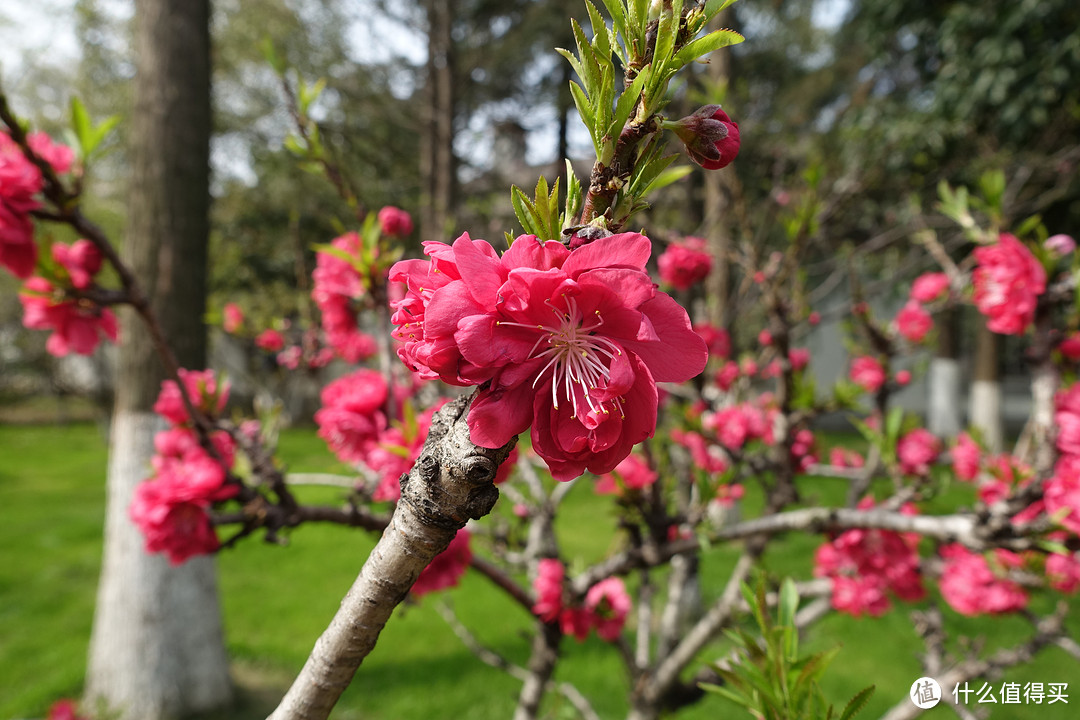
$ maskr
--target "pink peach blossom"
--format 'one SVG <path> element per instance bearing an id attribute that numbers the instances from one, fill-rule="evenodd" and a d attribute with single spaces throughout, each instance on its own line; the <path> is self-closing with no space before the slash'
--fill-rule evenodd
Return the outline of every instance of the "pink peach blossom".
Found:
<path id="1" fill-rule="evenodd" d="M 152 480 L 141 483 L 136 487 L 134 499 L 129 511 L 130 517 L 143 533 L 146 551 L 151 553 L 165 552 L 172 564 L 177 565 L 196 555 L 212 553 L 219 547 L 219 542 L 210 520 L 205 502 L 175 501 L 166 483 L 160 480 Z"/>
<path id="2" fill-rule="evenodd" d="M 925 475 L 929 472 L 929 467 L 941 452 L 941 441 L 927 430 L 922 428 L 917 428 L 902 436 L 897 445 L 897 454 L 901 471 L 906 474 Z"/>
<path id="3" fill-rule="evenodd" d="M 1080 361 L 1080 333 L 1074 332 L 1069 335 L 1059 343 L 1058 348 L 1064 358 L 1072 362 Z"/>
<path id="4" fill-rule="evenodd" d="M 363 369 L 338 379 L 324 387 L 321 394 L 322 408 L 316 412 L 314 418 L 319 428 L 318 433 L 338 457 L 345 462 L 354 462 L 364 460 L 375 445 L 380 433 L 388 426 L 382 408 L 388 397 L 388 389 L 385 380 L 378 371 Z"/>
<path id="5" fill-rule="evenodd" d="M 598 494 L 606 494 L 621 495 L 627 490 L 640 490 L 654 483 L 658 477 L 657 472 L 649 467 L 648 463 L 639 455 L 631 453 L 615 467 L 613 471 L 600 476 L 594 490 Z"/>
<path id="6" fill-rule="evenodd" d="M 74 151 L 66 145 L 54 142 L 48 134 L 40 131 L 28 133 L 27 143 L 33 152 L 39 157 L 51 165 L 56 173 L 63 174 L 69 171 L 75 159 Z"/>
<path id="7" fill-rule="evenodd" d="M 686 290 L 706 278 L 712 266 L 712 257 L 707 251 L 704 239 L 696 237 L 687 237 L 681 242 L 671 243 L 657 259 L 661 280 L 675 289 Z"/>
<path id="8" fill-rule="evenodd" d="M 621 633 L 631 606 L 631 600 L 621 579 L 616 577 L 610 577 L 593 585 L 586 594 L 584 606 L 590 615 L 591 625 L 596 628 L 598 636 L 609 642 L 615 641 Z"/>
<path id="9" fill-rule="evenodd" d="M 409 214 L 405 211 L 399 208 L 391 206 L 386 206 L 379 210 L 377 217 L 382 233 L 389 236 L 398 237 L 402 237 L 410 234 L 413 229 L 413 222 Z"/>
<path id="10" fill-rule="evenodd" d="M 933 327 L 932 317 L 926 312 L 918 301 L 910 300 L 898 313 L 895 320 L 897 329 L 901 335 L 911 342 L 917 343 L 922 341 Z"/>
<path id="11" fill-rule="evenodd" d="M 1071 236 L 1064 234 L 1056 234 L 1047 238 L 1044 244 L 1045 248 L 1051 252 L 1056 257 L 1062 257 L 1071 253 L 1076 249 L 1076 242 Z"/>
<path id="12" fill-rule="evenodd" d="M 869 392 L 876 392 L 885 383 L 886 375 L 881 363 L 875 358 L 870 356 L 861 356 L 853 359 L 851 364 L 850 375 L 851 380 Z"/>
<path id="13" fill-rule="evenodd" d="M 951 544 L 942 548 L 940 554 L 945 561 L 941 576 L 940 587 L 944 599 L 959 613 L 971 616 L 985 613 L 999 614 L 1017 611 L 1026 607 L 1028 598 L 1020 586 L 992 571 L 985 558 L 958 544 Z"/>
<path id="14" fill-rule="evenodd" d="M 410 590 L 411 594 L 418 598 L 429 593 L 457 586 L 473 558 L 470 543 L 470 533 L 464 527 L 458 531 L 445 550 L 435 556 L 431 562 L 421 573 Z"/>
<path id="15" fill-rule="evenodd" d="M 51 251 L 54 260 L 67 271 L 73 287 L 77 289 L 84 289 L 90 286 L 94 276 L 100 271 L 103 259 L 100 250 L 90 241 L 86 239 L 80 239 L 69 245 L 59 242 L 53 244 Z"/>
<path id="16" fill-rule="evenodd" d="M 684 381 L 701 372 L 708 357 L 704 341 L 694 333 L 684 310 L 668 296 L 657 291 L 644 269 L 652 244 L 642 235 L 626 233 L 597 240 L 570 253 L 561 243 L 539 241 L 533 236 L 520 236 L 501 258 L 488 243 L 461 236 L 453 245 L 425 244 L 432 261 L 400 261 L 391 270 L 390 279 L 407 283 L 405 297 L 394 305 L 399 357 L 423 375 L 458 385 L 492 384 L 477 394 L 467 417 L 473 442 L 486 447 L 499 447 L 531 425 L 532 446 L 558 480 L 568 480 L 588 470 L 600 475 L 613 469 L 635 445 L 655 432 L 658 397 L 656 381 Z"/>
<path id="17" fill-rule="evenodd" d="M 711 445 L 700 432 L 686 431 L 676 428 L 671 431 L 671 437 L 673 441 L 688 449 L 694 466 L 710 474 L 716 474 L 724 472 L 728 469 L 728 464 L 722 455 L 718 447 Z"/>
<path id="18" fill-rule="evenodd" d="M 1075 553 L 1066 554 L 1052 553 L 1047 556 L 1045 568 L 1048 582 L 1053 589 L 1067 593 L 1074 593 L 1080 586 L 1080 561 Z"/>
<path id="19" fill-rule="evenodd" d="M 1055 466 L 1053 476 L 1045 482 L 1043 498 L 1046 514 L 1059 519 L 1060 524 L 1073 533 L 1080 534 L 1080 456 L 1066 455 L 1059 459 Z"/>
<path id="20" fill-rule="evenodd" d="M 958 479 L 970 482 L 976 479 L 980 468 L 981 449 L 967 432 L 963 432 L 957 438 L 956 443 L 952 451 L 952 461 L 953 469 Z"/>
<path id="21" fill-rule="evenodd" d="M 1044 268 L 1023 243 L 1010 234 L 1002 233 L 997 244 L 978 248 L 973 252 L 977 265 L 973 273 L 972 281 L 974 286 L 973 300 L 978 310 L 988 318 L 987 327 L 993 332 L 1010 335 L 1021 334 L 1033 320 L 1038 298 L 1046 289 L 1046 274 Z"/>
<path id="22" fill-rule="evenodd" d="M 277 353 L 283 349 L 285 345 L 285 338 L 280 332 L 274 329 L 267 329 L 258 334 L 255 339 L 255 344 L 260 348 L 269 352 Z"/>
<path id="23" fill-rule="evenodd" d="M 201 371 L 180 369 L 178 374 L 193 405 L 211 417 L 219 416 L 227 403 L 230 387 L 228 382 L 219 384 L 214 371 L 209 369 Z M 153 408 L 154 412 L 164 417 L 175 425 L 183 425 L 189 422 L 189 416 L 176 383 L 170 379 L 162 382 L 161 390 Z"/>
<path id="24" fill-rule="evenodd" d="M 30 329 L 52 330 L 45 349 L 51 354 L 60 357 L 73 352 L 82 355 L 91 355 L 103 337 L 115 343 L 118 336 L 118 325 L 114 314 L 110 309 L 101 307 L 89 301 L 72 298 L 43 278 L 35 276 L 28 280 L 18 295 L 24 311 L 23 324 Z"/>
<path id="25" fill-rule="evenodd" d="M 224 319 L 223 324 L 224 331 L 231 334 L 235 333 L 242 327 L 244 320 L 244 313 L 240 306 L 235 303 L 226 303 L 223 310 Z"/>
<path id="26" fill-rule="evenodd" d="M 910 293 L 910 298 L 914 301 L 921 303 L 928 303 L 938 299 L 948 290 L 950 283 L 948 276 L 941 272 L 934 272 L 921 275 L 914 281 Z"/>
<path id="27" fill-rule="evenodd" d="M 564 565 L 556 559 L 545 558 L 539 561 L 537 567 L 537 573 L 533 583 L 533 588 L 537 599 L 532 609 L 535 614 L 544 622 L 553 622 L 558 618 L 563 609 L 563 584 L 565 573 Z"/>
<path id="28" fill-rule="evenodd" d="M 729 333 L 723 328 L 715 326 L 709 323 L 695 323 L 692 327 L 695 332 L 705 341 L 710 357 L 715 358 L 726 358 L 730 355 L 731 349 L 731 342 Z"/>

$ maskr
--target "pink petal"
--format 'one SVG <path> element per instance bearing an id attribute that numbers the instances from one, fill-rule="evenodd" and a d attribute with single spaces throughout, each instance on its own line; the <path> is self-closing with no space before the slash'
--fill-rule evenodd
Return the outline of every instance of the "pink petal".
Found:
<path id="1" fill-rule="evenodd" d="M 624 233 L 597 240 L 574 250 L 563 264 L 562 270 L 571 277 L 588 270 L 600 267 L 622 267 L 635 269 L 644 272 L 646 264 L 651 254 L 651 243 L 648 238 L 637 233 Z"/>
<path id="2" fill-rule="evenodd" d="M 648 367 L 656 381 L 667 382 L 681 382 L 691 379 L 703 371 L 708 358 L 708 351 L 704 341 L 692 330 L 686 312 L 674 299 L 663 293 L 659 293 L 641 308 L 650 321 L 660 342 L 642 342 L 635 340 L 623 340 L 623 346 L 638 355 Z"/>

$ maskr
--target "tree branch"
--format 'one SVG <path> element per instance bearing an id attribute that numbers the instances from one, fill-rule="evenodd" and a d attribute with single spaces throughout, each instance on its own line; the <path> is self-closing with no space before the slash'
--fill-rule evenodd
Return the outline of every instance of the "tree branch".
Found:
<path id="1" fill-rule="evenodd" d="M 433 418 L 431 428 L 420 457 L 408 475 L 402 478 L 402 496 L 388 525 L 326 631 L 321 636 L 296 680 L 270 718 L 274 720 L 325 720 L 366 656 L 370 653 L 394 608 L 403 600 L 423 569 L 443 550 L 470 518 L 477 519 L 489 513 L 499 495 L 493 481 L 498 468 L 507 458 L 517 439 L 494 451 L 471 444 L 466 418 L 471 397 L 461 397 L 445 405 Z"/>

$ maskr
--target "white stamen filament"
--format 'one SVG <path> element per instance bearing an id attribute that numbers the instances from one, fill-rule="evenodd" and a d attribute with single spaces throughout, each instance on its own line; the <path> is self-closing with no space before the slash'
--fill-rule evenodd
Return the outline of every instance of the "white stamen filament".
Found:
<path id="1" fill-rule="evenodd" d="M 539 331 L 539 336 L 529 353 L 529 358 L 546 358 L 547 361 L 534 380 L 532 385 L 535 389 L 550 368 L 552 372 L 552 400 L 555 410 L 559 408 L 560 392 L 573 406 L 573 418 L 579 414 L 578 401 L 574 391 L 574 383 L 581 387 L 583 397 L 590 411 L 610 414 L 605 402 L 594 402 L 589 392 L 610 380 L 610 369 L 604 362 L 605 356 L 609 361 L 622 354 L 621 348 L 609 339 L 591 333 L 605 323 L 599 311 L 594 311 L 595 319 L 587 324 L 575 298 L 565 296 L 565 310 L 558 309 L 550 301 L 546 301 L 556 318 L 555 323 L 550 325 L 541 324 L 531 325 L 520 323 L 498 321 L 499 325 L 518 327 Z M 615 405 L 622 415 L 621 399 L 615 398 Z M 546 340 L 548 346 L 538 352 Z"/>

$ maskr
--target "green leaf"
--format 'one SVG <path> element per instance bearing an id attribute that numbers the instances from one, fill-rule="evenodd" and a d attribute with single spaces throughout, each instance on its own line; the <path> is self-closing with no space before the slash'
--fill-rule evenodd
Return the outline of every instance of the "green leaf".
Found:
<path id="1" fill-rule="evenodd" d="M 1018 237 L 1022 237 L 1035 231 L 1042 223 L 1041 215 L 1037 214 L 1029 217 L 1024 220 L 1013 230 L 1013 234 Z"/>
<path id="2" fill-rule="evenodd" d="M 1000 169 L 996 169 L 986 171 L 979 177 L 978 182 L 981 194 L 986 203 L 989 208 L 999 215 L 1001 214 L 1003 207 L 1003 198 L 1006 187 L 1006 183 L 1004 171 Z"/>
<path id="3" fill-rule="evenodd" d="M 259 46 L 266 61 L 274 70 L 279 75 L 283 74 L 287 68 L 287 64 L 277 53 L 273 41 L 267 36 L 260 41 Z"/>
<path id="4" fill-rule="evenodd" d="M 693 171 L 693 167 L 689 165 L 683 165 L 678 167 L 668 168 L 664 168 L 645 188 L 641 194 L 645 196 L 653 192 L 676 182 L 687 176 Z M 677 155 L 672 156 L 673 159 L 679 156 Z"/>
<path id="5" fill-rule="evenodd" d="M 583 67 L 577 57 L 569 50 L 562 48 L 555 48 L 556 52 L 563 56 L 571 65 L 574 71 L 582 82 L 585 82 L 585 75 Z M 576 83 L 571 82 L 572 85 Z"/>
<path id="6" fill-rule="evenodd" d="M 674 60 L 676 65 L 681 67 L 706 56 L 716 50 L 743 42 L 746 38 L 734 30 L 726 29 L 721 29 L 712 32 L 685 45 L 675 56 Z"/>
<path id="7" fill-rule="evenodd" d="M 601 152 L 601 138 L 597 131 L 595 116 L 588 99 L 580 86 L 575 82 L 571 80 L 570 85 L 571 93 L 575 103 L 578 112 L 589 131 L 593 141 L 595 151 L 598 157 Z"/>
<path id="8" fill-rule="evenodd" d="M 856 714 L 861 711 L 875 691 L 876 686 L 872 685 L 857 693 L 847 704 L 837 720 L 849 720 Z"/>
<path id="9" fill-rule="evenodd" d="M 592 46 L 595 50 L 598 58 L 610 58 L 612 50 L 610 36 L 606 24 L 594 5 L 590 0 L 586 0 L 586 5 L 593 31 L 593 36 Z"/>
<path id="10" fill-rule="evenodd" d="M 779 598 L 778 614 L 779 624 L 786 626 L 793 626 L 795 621 L 795 615 L 797 611 L 799 603 L 799 596 L 797 588 L 794 582 L 791 578 L 785 578 L 781 586 Z"/>
<path id="11" fill-rule="evenodd" d="M 707 692 L 721 696 L 741 706 L 752 709 L 756 706 L 752 699 L 740 693 L 736 693 L 722 686 L 707 684 L 703 683 L 698 686 Z"/>
<path id="12" fill-rule="evenodd" d="M 705 6 L 704 14 L 707 19 L 712 19 L 715 15 L 734 3 L 737 0 L 708 0 Z"/>
<path id="13" fill-rule="evenodd" d="M 606 130 L 607 135 L 613 138 L 618 138 L 640 99 L 641 93 L 650 76 L 649 68 L 643 68 L 631 85 L 620 95 L 612 122 Z"/>
<path id="14" fill-rule="evenodd" d="M 900 431 L 904 416 L 904 410 L 900 407 L 894 407 L 889 412 L 886 419 L 885 432 L 885 437 L 890 446 L 894 446 L 898 441 Z"/>
<path id="15" fill-rule="evenodd" d="M 656 32 L 656 38 L 651 66 L 657 74 L 662 74 L 663 70 L 669 64 L 675 43 L 681 16 L 682 0 L 676 0 L 669 5 L 666 1 L 661 13 Z"/>
<path id="16" fill-rule="evenodd" d="M 870 444 L 880 446 L 883 438 L 880 432 L 872 428 L 859 418 L 854 416 L 849 416 L 849 420 L 866 440 Z"/>
<path id="17" fill-rule="evenodd" d="M 84 146 L 85 154 L 88 156 L 94 153 L 100 144 L 119 123 L 122 118 L 118 115 L 114 115 L 107 118 L 93 128 L 87 141 Z"/>
<path id="18" fill-rule="evenodd" d="M 572 164 L 569 159 L 565 159 L 567 183 L 567 189 L 563 222 L 563 228 L 567 227 L 573 224 L 582 206 L 582 187 L 574 172 Z"/>
<path id="19" fill-rule="evenodd" d="M 576 20 L 572 20 L 572 27 L 578 51 L 579 68 L 575 68 L 578 74 L 590 96 L 596 95 L 601 86 L 601 69 L 593 50 L 581 27 Z"/>
<path id="20" fill-rule="evenodd" d="M 314 84 L 309 86 L 305 83 L 301 82 L 298 88 L 298 102 L 299 110 L 305 115 L 307 115 L 310 105 L 319 97 L 326 87 L 326 78 L 319 78 Z"/>
<path id="21" fill-rule="evenodd" d="M 612 19 L 614 32 L 618 35 L 625 37 L 627 36 L 626 17 L 623 0 L 602 0 L 604 5 Z"/>
<path id="22" fill-rule="evenodd" d="M 515 212 L 525 234 L 542 235 L 543 224 L 532 201 L 528 198 L 522 190 L 515 185 L 511 187 L 512 202 Z"/>
<path id="23" fill-rule="evenodd" d="M 295 134 L 290 134 L 286 136 L 283 144 L 290 152 L 299 157 L 306 157 L 308 153 L 307 149 Z"/>
<path id="24" fill-rule="evenodd" d="M 92 125 L 88 114 L 83 104 L 78 97 L 72 96 L 70 104 L 72 119 L 72 128 L 77 139 L 83 158 L 90 153 L 86 147 L 92 131 Z"/>

